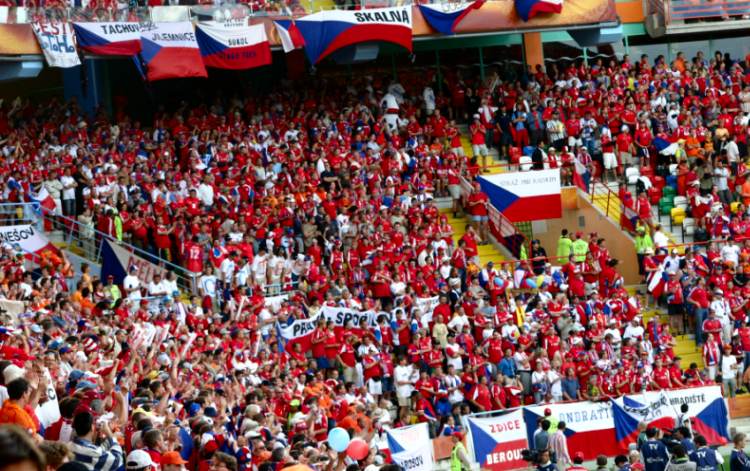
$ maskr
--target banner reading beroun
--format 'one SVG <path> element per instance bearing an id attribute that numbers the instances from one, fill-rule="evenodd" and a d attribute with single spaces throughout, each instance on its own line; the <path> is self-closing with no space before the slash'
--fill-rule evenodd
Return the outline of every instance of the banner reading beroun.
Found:
<path id="1" fill-rule="evenodd" d="M 50 67 L 70 68 L 81 64 L 76 48 L 73 29 L 70 23 L 64 22 L 52 22 L 50 23 L 33 23 L 32 28 L 47 63 Z"/>
<path id="2" fill-rule="evenodd" d="M 469 430 L 471 447 L 476 461 L 482 469 L 497 470 L 517 469 L 527 467 L 528 463 L 522 459 L 522 450 L 529 448 L 521 408 L 510 412 L 492 417 L 468 417 Z"/>
<path id="3" fill-rule="evenodd" d="M 548 219 L 560 218 L 562 213 L 560 169 L 547 169 L 521 172 L 502 173 L 489 176 L 480 176 L 478 180 L 482 190 L 488 197 L 493 206 L 512 222 Z"/>
<path id="4" fill-rule="evenodd" d="M 433 449 L 432 442 L 429 436 L 429 430 L 427 422 L 419 424 L 390 430 L 386 431 L 388 448 L 389 448 L 393 462 L 397 464 L 407 471 L 431 471 L 433 468 Z"/>

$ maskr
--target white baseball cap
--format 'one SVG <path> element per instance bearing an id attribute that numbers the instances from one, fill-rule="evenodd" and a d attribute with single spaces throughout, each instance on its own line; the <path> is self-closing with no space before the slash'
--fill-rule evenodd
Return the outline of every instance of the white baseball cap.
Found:
<path id="1" fill-rule="evenodd" d="M 143 450 L 134 450 L 127 456 L 126 465 L 126 469 L 131 470 L 137 470 L 145 468 L 154 465 L 154 464 L 149 453 Z"/>

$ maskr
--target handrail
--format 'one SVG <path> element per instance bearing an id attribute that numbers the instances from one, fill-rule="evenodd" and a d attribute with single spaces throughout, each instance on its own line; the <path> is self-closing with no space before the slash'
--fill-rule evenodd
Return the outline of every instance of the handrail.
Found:
<path id="1" fill-rule="evenodd" d="M 696 2 L 688 0 L 669 0 L 664 1 L 665 9 L 665 17 L 668 24 L 674 21 L 706 19 L 719 17 L 727 19 L 734 16 L 741 16 L 750 14 L 750 0 L 731 0 L 703 2 Z"/>
<path id="2" fill-rule="evenodd" d="M 590 203 L 594 206 L 598 206 L 596 202 L 596 196 L 606 196 L 606 202 L 603 209 L 606 217 L 614 217 L 615 212 L 614 207 L 619 211 L 617 223 L 618 223 L 622 229 L 622 222 L 620 216 L 624 208 L 618 194 L 605 183 L 599 180 L 591 180 L 589 188 Z M 602 191 L 597 191 L 597 188 L 602 188 Z"/>
<path id="3" fill-rule="evenodd" d="M 504 246 L 515 256 L 520 256 L 520 246 L 525 242 L 525 236 L 494 206 L 488 203 L 488 224 L 490 231 L 500 244 Z M 462 198 L 466 198 L 470 194 L 472 189 L 471 183 L 465 176 L 461 176 L 461 184 Z M 516 240 L 516 243 L 511 243 Z"/>

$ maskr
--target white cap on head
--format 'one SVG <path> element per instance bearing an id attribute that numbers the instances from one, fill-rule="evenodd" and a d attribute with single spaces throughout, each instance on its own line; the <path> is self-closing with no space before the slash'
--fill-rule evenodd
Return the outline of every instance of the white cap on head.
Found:
<path id="1" fill-rule="evenodd" d="M 10 364 L 3 371 L 3 379 L 6 386 L 13 381 L 19 378 L 23 378 L 25 374 L 25 370 L 21 368 L 14 364 Z"/>
<path id="2" fill-rule="evenodd" d="M 126 465 L 126 469 L 131 470 L 137 470 L 145 468 L 154 465 L 154 464 L 149 453 L 143 450 L 134 450 L 127 456 Z"/>

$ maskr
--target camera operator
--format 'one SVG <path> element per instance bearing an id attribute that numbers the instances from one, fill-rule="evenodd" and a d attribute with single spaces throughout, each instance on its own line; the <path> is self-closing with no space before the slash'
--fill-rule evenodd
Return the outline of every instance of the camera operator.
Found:
<path id="1" fill-rule="evenodd" d="M 646 471 L 664 471 L 669 460 L 669 457 L 666 445 L 662 441 L 658 439 L 658 429 L 651 427 L 646 430 L 646 435 L 647 439 L 643 444 L 640 451 L 642 455 Z"/>
<path id="2" fill-rule="evenodd" d="M 724 461 L 723 456 L 718 451 L 707 446 L 707 440 L 701 435 L 696 435 L 694 441 L 697 448 L 696 450 L 689 454 L 691 460 L 697 463 L 696 471 L 718 471 L 719 466 L 723 465 Z"/>

